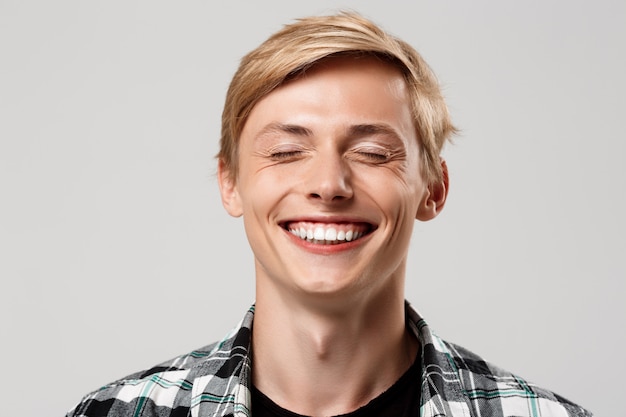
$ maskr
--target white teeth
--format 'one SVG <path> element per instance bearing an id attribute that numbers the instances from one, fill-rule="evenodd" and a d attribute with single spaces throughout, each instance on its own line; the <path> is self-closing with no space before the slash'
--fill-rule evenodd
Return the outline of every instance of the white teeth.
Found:
<path id="1" fill-rule="evenodd" d="M 302 226 L 294 229 L 289 229 L 288 231 L 295 236 L 303 240 L 320 244 L 335 244 L 343 242 L 348 242 L 356 240 L 363 236 L 365 233 L 361 231 L 349 230 L 338 230 L 334 227 L 330 227 L 326 228 L 322 226 L 306 229 Z"/>

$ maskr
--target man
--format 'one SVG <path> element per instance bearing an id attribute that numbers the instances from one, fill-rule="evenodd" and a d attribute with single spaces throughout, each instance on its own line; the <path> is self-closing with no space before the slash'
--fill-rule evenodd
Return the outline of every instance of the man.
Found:
<path id="1" fill-rule="evenodd" d="M 256 302 L 236 329 L 222 341 L 108 385 L 89 395 L 68 414 L 74 416 L 331 416 L 585 416 L 591 414 L 569 401 L 489 364 L 467 350 L 437 338 L 404 298 L 405 264 L 414 221 L 434 219 L 445 205 L 448 189 L 447 167 L 438 154 L 454 130 L 434 75 L 415 50 L 356 14 L 342 14 L 304 19 L 284 28 L 244 58 L 228 90 L 223 119 L 218 178 L 224 207 L 231 216 L 241 216 L 255 257 Z"/>

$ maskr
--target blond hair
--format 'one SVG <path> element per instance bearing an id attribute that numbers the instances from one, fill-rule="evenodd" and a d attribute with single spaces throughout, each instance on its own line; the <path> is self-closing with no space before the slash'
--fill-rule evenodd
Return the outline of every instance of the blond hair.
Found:
<path id="1" fill-rule="evenodd" d="M 327 57 L 339 55 L 370 55 L 379 57 L 400 69 L 408 86 L 414 122 L 422 151 L 422 167 L 428 181 L 442 180 L 442 173 L 439 155 L 444 144 L 456 130 L 453 126 L 437 80 L 430 68 L 417 51 L 405 42 L 387 33 L 367 19 L 355 13 L 343 12 L 337 15 L 302 18 L 280 30 L 244 57 L 229 86 L 222 116 L 222 130 L 218 157 L 231 177 L 236 180 L 238 169 L 238 140 L 248 116 L 255 105 L 264 97 L 281 85 Z"/>

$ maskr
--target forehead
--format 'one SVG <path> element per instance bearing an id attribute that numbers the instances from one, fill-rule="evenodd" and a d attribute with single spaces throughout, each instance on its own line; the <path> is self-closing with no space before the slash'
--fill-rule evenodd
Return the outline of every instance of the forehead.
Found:
<path id="1" fill-rule="evenodd" d="M 264 127 L 258 123 L 276 122 L 297 121 L 302 118 L 312 122 L 315 116 L 327 123 L 340 122 L 342 117 L 344 122 L 379 122 L 391 123 L 407 133 L 414 132 L 409 94 L 406 81 L 400 69 L 388 62 L 373 56 L 342 56 L 323 59 L 290 79 L 259 100 L 252 109 L 242 129 L 242 136 Z"/>
<path id="2" fill-rule="evenodd" d="M 367 89 L 382 89 L 381 93 L 387 93 L 407 101 L 403 104 L 408 105 L 408 88 L 402 72 L 399 68 L 386 60 L 373 55 L 351 55 L 343 56 L 339 55 L 324 58 L 291 76 L 274 91 L 282 89 L 300 81 L 314 80 L 323 78 L 325 83 L 333 81 L 336 86 L 342 84 L 348 86 L 356 84 Z"/>
<path id="3" fill-rule="evenodd" d="M 402 69 L 390 59 L 373 54 L 355 54 L 340 54 L 328 56 L 317 61 L 294 73 L 286 78 L 282 85 L 285 85 L 296 80 L 322 72 L 336 70 L 348 70 L 353 69 L 362 74 L 369 74 L 384 75 L 390 77 L 396 77 L 399 79 L 404 79 Z"/>

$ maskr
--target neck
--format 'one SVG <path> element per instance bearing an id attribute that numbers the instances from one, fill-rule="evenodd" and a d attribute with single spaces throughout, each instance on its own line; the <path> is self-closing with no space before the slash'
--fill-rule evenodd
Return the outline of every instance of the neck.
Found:
<path id="1" fill-rule="evenodd" d="M 305 415 L 334 415 L 347 413 L 364 405 L 391 386 L 411 366 L 417 351 L 417 341 L 406 331 L 403 292 L 387 291 L 359 303 L 343 304 L 341 308 L 321 308 L 314 303 L 302 303 L 270 291 L 258 292 L 252 338 L 253 360 L 253 381 L 259 390 L 286 409 Z"/>

